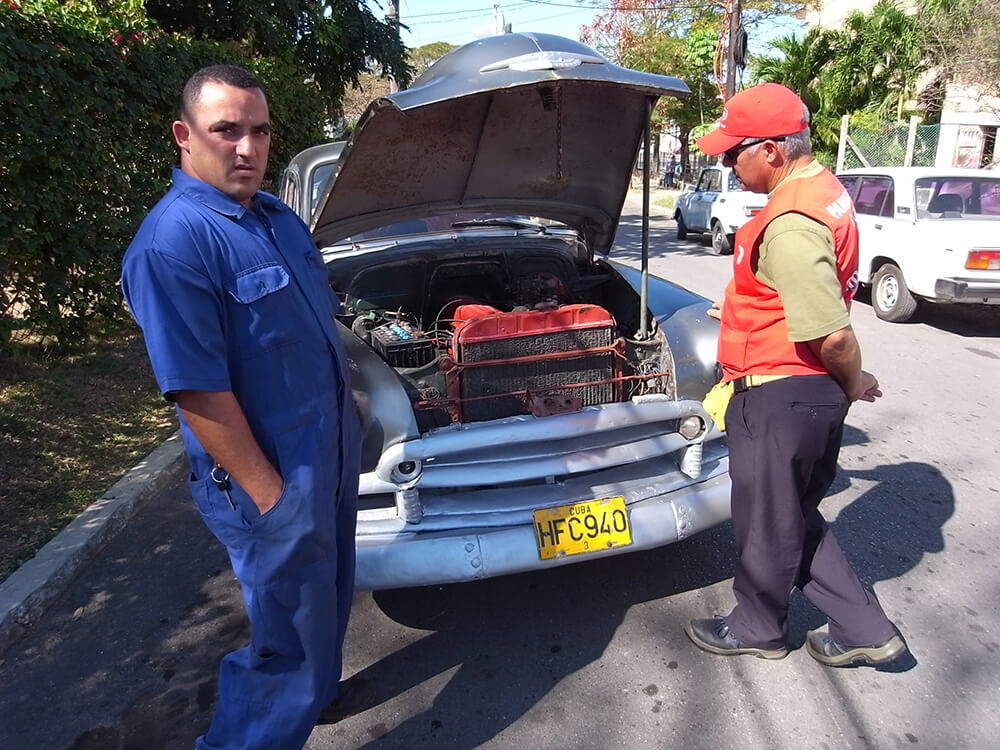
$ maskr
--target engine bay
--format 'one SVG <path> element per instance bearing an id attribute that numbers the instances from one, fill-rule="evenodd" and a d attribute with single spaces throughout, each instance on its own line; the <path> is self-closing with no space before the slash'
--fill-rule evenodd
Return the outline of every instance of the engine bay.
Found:
<path id="1" fill-rule="evenodd" d="M 610 267 L 601 261 L 578 258 L 559 243 L 558 253 L 546 248 L 532 250 L 422 253 L 418 258 L 380 250 L 378 263 L 365 263 L 365 255 L 349 264 L 339 261 L 331 281 L 341 300 L 339 318 L 395 371 L 407 393 L 421 429 L 528 414 L 540 417 L 574 411 L 586 406 L 627 400 L 637 393 L 672 393 L 670 352 L 660 332 L 639 341 L 635 336 L 639 320 L 639 295 Z"/>

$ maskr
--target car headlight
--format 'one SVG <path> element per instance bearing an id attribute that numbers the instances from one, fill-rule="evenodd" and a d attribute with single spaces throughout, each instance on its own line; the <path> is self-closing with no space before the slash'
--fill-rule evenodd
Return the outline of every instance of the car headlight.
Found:
<path id="1" fill-rule="evenodd" d="M 409 460 L 401 462 L 394 467 L 391 473 L 391 480 L 398 483 L 406 483 L 411 482 L 419 476 L 422 470 L 421 462 L 417 460 Z"/>
<path id="2" fill-rule="evenodd" d="M 692 415 L 681 420 L 677 430 L 686 440 L 694 440 L 703 434 L 705 430 L 705 423 L 700 417 Z"/>

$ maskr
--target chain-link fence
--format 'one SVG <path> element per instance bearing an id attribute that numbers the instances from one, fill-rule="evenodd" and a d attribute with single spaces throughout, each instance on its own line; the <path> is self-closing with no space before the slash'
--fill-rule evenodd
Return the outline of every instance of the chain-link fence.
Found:
<path id="1" fill-rule="evenodd" d="M 845 126 L 842 130 L 836 170 L 857 167 L 922 166 L 935 166 L 941 125 L 921 125 L 913 118 L 909 123 L 889 122 L 872 127 L 849 126 L 845 117 Z"/>
<path id="2" fill-rule="evenodd" d="M 919 125 L 919 118 L 913 118 L 908 122 L 887 122 L 871 125 L 851 125 L 845 115 L 836 165 L 837 170 L 858 167 L 935 166 L 941 132 L 941 124 Z M 695 181 L 702 167 L 717 163 L 718 157 L 709 157 L 693 149 L 688 153 L 687 168 L 679 175 L 664 180 L 664 175 L 671 165 L 671 157 L 664 153 L 651 153 L 651 186 L 685 189 Z M 640 187 L 642 179 L 642 152 L 640 148 L 633 175 L 633 187 Z M 991 140 L 988 148 L 994 148 Z"/>

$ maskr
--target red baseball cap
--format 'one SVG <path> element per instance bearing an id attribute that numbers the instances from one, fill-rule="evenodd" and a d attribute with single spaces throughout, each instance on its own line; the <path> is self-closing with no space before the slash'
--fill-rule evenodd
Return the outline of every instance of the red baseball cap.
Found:
<path id="1" fill-rule="evenodd" d="M 737 145 L 747 138 L 765 138 L 789 135 L 800 132 L 809 125 L 805 118 L 803 103 L 799 96 L 785 86 L 774 83 L 763 83 L 739 92 L 727 101 L 717 128 L 696 140 L 697 147 L 708 156 L 717 155 Z"/>

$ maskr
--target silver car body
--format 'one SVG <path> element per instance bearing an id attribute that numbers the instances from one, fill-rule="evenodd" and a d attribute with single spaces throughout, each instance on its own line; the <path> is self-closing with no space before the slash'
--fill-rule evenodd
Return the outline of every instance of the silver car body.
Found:
<path id="1" fill-rule="evenodd" d="M 668 544 L 729 519 L 728 451 L 700 401 L 716 380 L 716 327 L 704 299 L 657 277 L 646 277 L 649 330 L 638 330 L 643 273 L 607 259 L 648 112 L 656 97 L 687 92 L 680 80 L 618 68 L 578 42 L 545 35 L 513 34 L 478 41 L 444 56 L 408 89 L 372 103 L 348 143 L 315 211 L 300 209 L 321 249 L 341 304 L 340 321 L 365 432 L 357 536 L 357 586 L 372 589 L 457 582 L 554 566 Z M 631 542 L 606 542 L 597 507 L 611 497 L 624 505 Z M 292 176 L 303 185 L 328 155 L 321 146 L 297 155 L 282 181 L 282 194 Z M 583 518 L 602 546 L 584 549 L 561 533 L 583 536 Z M 544 529 L 540 519 L 549 511 L 565 519 Z M 580 343 L 595 330 L 612 341 Z M 552 330 L 521 332 L 546 320 Z M 470 361 L 476 346 L 492 353 Z M 472 329 L 493 334 L 461 338 Z"/>

